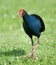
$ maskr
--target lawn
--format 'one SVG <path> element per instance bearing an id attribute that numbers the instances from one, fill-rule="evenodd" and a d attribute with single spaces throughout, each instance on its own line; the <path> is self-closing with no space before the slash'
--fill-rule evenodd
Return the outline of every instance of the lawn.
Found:
<path id="1" fill-rule="evenodd" d="M 24 0 L 26 1 L 20 0 L 0 0 L 0 65 L 56 65 L 56 0 L 51 1 L 53 0 Z M 25 59 L 24 56 L 31 52 L 31 41 L 30 39 L 25 33 L 22 26 L 22 22 L 23 22 L 21 18 L 20 20 L 19 14 L 20 13 L 18 13 L 21 8 L 25 9 L 29 14 L 35 13 L 36 14 L 40 15 L 44 21 L 46 29 L 45 28 L 45 32 L 42 33 L 40 39 L 40 43 L 38 48 L 36 52 L 36 55 L 38 59 L 35 61 L 33 59 L 29 58 L 30 59 Z M 34 43 L 36 43 L 36 39 L 34 36 Z"/>

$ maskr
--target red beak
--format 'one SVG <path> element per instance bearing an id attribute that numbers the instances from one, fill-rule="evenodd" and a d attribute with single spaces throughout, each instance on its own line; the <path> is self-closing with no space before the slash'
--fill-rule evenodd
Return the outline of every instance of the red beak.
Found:
<path id="1" fill-rule="evenodd" d="M 22 8 L 19 12 L 20 17 L 22 17 L 23 13 L 23 12 Z"/>

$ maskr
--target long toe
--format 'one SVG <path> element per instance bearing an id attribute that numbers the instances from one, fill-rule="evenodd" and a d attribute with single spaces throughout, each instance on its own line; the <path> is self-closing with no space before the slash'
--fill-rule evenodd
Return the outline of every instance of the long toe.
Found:
<path id="1" fill-rule="evenodd" d="M 30 56 L 33 58 L 31 59 L 36 59 L 36 56 L 34 55 Z"/>

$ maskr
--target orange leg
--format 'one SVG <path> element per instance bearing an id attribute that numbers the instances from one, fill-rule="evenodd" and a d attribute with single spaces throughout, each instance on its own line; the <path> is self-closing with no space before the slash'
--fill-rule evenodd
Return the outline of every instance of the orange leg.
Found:
<path id="1" fill-rule="evenodd" d="M 32 43 L 32 52 L 26 56 L 29 57 L 33 57 L 31 58 L 36 59 L 35 54 L 36 49 L 37 50 L 39 42 L 39 38 L 36 45 L 34 48 L 33 39 L 31 39 Z"/>
<path id="2" fill-rule="evenodd" d="M 38 48 L 39 42 L 39 38 L 35 47 L 35 50 Z"/>

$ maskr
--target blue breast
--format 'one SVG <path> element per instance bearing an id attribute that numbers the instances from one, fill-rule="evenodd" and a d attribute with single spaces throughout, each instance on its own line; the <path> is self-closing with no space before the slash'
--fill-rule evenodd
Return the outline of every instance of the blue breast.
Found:
<path id="1" fill-rule="evenodd" d="M 25 18 L 27 25 L 31 30 L 34 34 L 40 35 L 40 31 L 41 25 L 40 20 L 35 18 L 34 16 L 29 15 L 25 15 Z"/>

